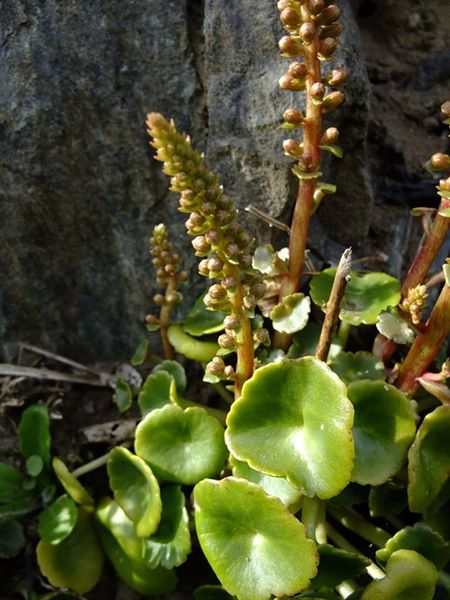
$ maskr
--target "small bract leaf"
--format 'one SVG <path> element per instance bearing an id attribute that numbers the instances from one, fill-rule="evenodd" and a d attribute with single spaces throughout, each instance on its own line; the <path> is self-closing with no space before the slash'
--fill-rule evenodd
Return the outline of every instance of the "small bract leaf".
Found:
<path id="1" fill-rule="evenodd" d="M 252 260 L 252 264 L 253 268 L 265 274 L 273 274 L 274 267 L 274 263 L 276 258 L 276 253 L 274 249 L 271 244 L 266 244 L 257 247 L 253 254 Z"/>
<path id="2" fill-rule="evenodd" d="M 276 499 L 267 495 L 260 487 L 244 480 L 229 477 L 220 481 L 204 480 L 195 486 L 194 493 L 196 530 L 205 556 L 225 589 L 240 600 L 267 600 L 272 594 L 276 596 L 291 595 L 299 592 L 307 587 L 311 578 L 316 574 L 318 558 L 314 542 L 307 538 L 303 525 Z"/>
<path id="3" fill-rule="evenodd" d="M 375 324 L 379 314 L 389 306 L 396 306 L 400 299 L 400 284 L 397 279 L 384 273 L 370 273 L 363 275 L 352 271 L 350 281 L 347 286 L 340 313 L 340 319 L 353 325 L 368 324 Z M 336 268 L 328 268 L 312 278 L 310 289 L 312 300 L 325 311 L 336 273 Z"/>
<path id="4" fill-rule="evenodd" d="M 145 559 L 151 569 L 160 566 L 169 569 L 181 565 L 186 559 L 191 550 L 191 544 L 188 515 L 185 504 L 185 497 L 178 485 L 169 485 L 161 487 L 161 495 L 163 507 L 162 511 L 161 520 L 157 531 L 149 538 L 145 539 Z"/>
<path id="5" fill-rule="evenodd" d="M 299 503 L 302 497 L 302 495 L 299 490 L 282 477 L 274 477 L 252 469 L 248 464 L 237 459 L 231 455 L 230 460 L 232 468 L 232 474 L 237 478 L 241 478 L 256 484 L 260 486 L 267 494 L 276 497 L 289 509 L 298 510 Z"/>
<path id="6" fill-rule="evenodd" d="M 270 316 L 275 330 L 284 333 L 291 334 L 301 330 L 305 327 L 308 321 L 310 310 L 310 298 L 301 293 L 296 293 L 284 297 L 281 302 L 272 309 Z"/>
<path id="7" fill-rule="evenodd" d="M 107 469 L 111 488 L 114 493 L 114 498 L 135 525 L 137 535 L 141 537 L 148 537 L 157 530 L 160 521 L 162 506 L 158 481 L 149 466 L 140 458 L 125 448 L 116 447 L 109 454 Z"/>
<path id="8" fill-rule="evenodd" d="M 190 359 L 202 362 L 209 362 L 216 354 L 219 349 L 219 346 L 217 342 L 204 341 L 197 339 L 187 334 L 184 330 L 181 324 L 173 324 L 168 329 L 168 339 L 177 352 Z"/>
<path id="9" fill-rule="evenodd" d="M 140 342 L 135 351 L 130 361 L 132 366 L 136 367 L 142 365 L 145 361 L 147 357 L 149 350 L 149 341 L 145 339 Z"/>
<path id="10" fill-rule="evenodd" d="M 47 543 L 41 540 L 36 549 L 38 565 L 42 573 L 54 587 L 68 588 L 80 594 L 90 591 L 98 582 L 101 575 L 103 563 L 103 554 L 97 540 L 90 516 L 83 507 L 79 507 L 76 524 L 71 534 L 57 545 Z"/>
<path id="11" fill-rule="evenodd" d="M 22 415 L 18 429 L 19 441 L 19 448 L 25 460 L 33 456 L 39 456 L 42 460 L 45 466 L 48 466 L 50 461 L 50 445 L 51 441 L 50 434 L 48 408 L 42 404 L 34 404 L 27 408 Z"/>
<path id="12" fill-rule="evenodd" d="M 22 525 L 12 517 L 5 517 L 0 519 L 0 558 L 11 558 L 17 556 L 25 545 L 25 540 Z"/>
<path id="13" fill-rule="evenodd" d="M 184 410 L 178 406 L 172 405 L 150 412 L 139 425 L 136 430 L 135 450 L 137 455 L 144 459 L 151 467 L 157 477 L 163 481 L 169 481 L 190 485 L 194 484 L 206 477 L 212 477 L 218 474 L 224 465 L 227 456 L 222 427 L 218 420 L 211 416 L 202 408 L 188 408 Z"/>
<path id="14" fill-rule="evenodd" d="M 24 495 L 23 482 L 23 475 L 16 469 L 8 464 L 0 462 L 0 503 L 7 503 L 19 498 Z"/>
<path id="15" fill-rule="evenodd" d="M 172 375 L 163 370 L 149 375 L 146 380 L 138 396 L 138 404 L 140 408 L 142 416 L 144 416 L 154 410 L 162 407 L 171 403 L 171 391 L 172 385 L 175 389 L 175 383 Z"/>
<path id="16" fill-rule="evenodd" d="M 398 484 L 392 481 L 387 481 L 386 483 L 378 486 L 371 487 L 369 498 L 370 515 L 374 517 L 387 516 L 398 514 L 407 507 L 408 502 L 407 497 L 406 487 Z"/>
<path id="17" fill-rule="evenodd" d="M 433 564 L 418 553 L 411 550 L 399 550 L 391 555 L 386 566 L 386 577 L 374 581 L 366 588 L 361 597 L 361 600 L 432 600 L 434 593 L 437 577 L 437 573 Z"/>
<path id="18" fill-rule="evenodd" d="M 233 404 L 227 418 L 226 443 L 235 457 L 246 462 L 253 468 L 270 475 L 285 477 L 308 496 L 316 495 L 323 499 L 331 498 L 337 494 L 349 483 L 354 459 L 354 447 L 351 429 L 353 421 L 353 407 L 346 395 L 346 387 L 326 364 L 312 356 L 270 364 L 257 370 L 251 379 L 244 384 L 241 397 Z"/>
<path id="19" fill-rule="evenodd" d="M 414 550 L 432 562 L 438 570 L 442 570 L 450 559 L 450 546 L 439 534 L 424 523 L 416 523 L 415 525 L 406 527 L 396 533 L 393 537 L 389 539 L 384 548 L 380 549 L 376 552 L 377 559 L 382 562 L 386 562 L 393 553 L 401 549 Z"/>
<path id="20" fill-rule="evenodd" d="M 411 344 L 414 340 L 414 331 L 409 326 L 408 322 L 397 314 L 393 314 L 386 311 L 379 314 L 376 326 L 379 332 L 387 338 L 394 341 L 399 344 Z"/>
<path id="21" fill-rule="evenodd" d="M 205 293 L 197 299 L 183 323 L 183 328 L 185 332 L 193 336 L 200 336 L 215 333 L 223 330 L 224 326 L 223 322 L 226 314 L 220 311 L 216 311 L 207 309 L 204 302 Z"/>
<path id="22" fill-rule="evenodd" d="M 380 485 L 397 473 L 405 461 L 408 450 L 414 439 L 416 428 L 416 415 L 413 403 L 400 391 L 393 386 L 382 382 L 365 380 L 352 382 L 348 388 L 348 397 L 354 406 L 355 412 L 353 432 L 355 443 L 355 463 L 352 480 L 362 484 Z"/>
<path id="23" fill-rule="evenodd" d="M 182 365 L 178 362 L 174 360 L 164 360 L 153 368 L 153 373 L 157 373 L 163 371 L 169 373 L 173 378 L 175 382 L 176 390 L 179 394 L 183 393 L 186 387 L 187 382 L 186 375 L 185 371 Z"/>
<path id="24" fill-rule="evenodd" d="M 336 548 L 328 544 L 320 544 L 318 548 L 320 558 L 317 576 L 311 581 L 311 586 L 315 588 L 327 587 L 332 588 L 337 587 L 342 581 L 356 577 L 363 573 L 370 564 L 370 560 L 363 555 Z"/>
<path id="25" fill-rule="evenodd" d="M 40 537 L 43 541 L 49 544 L 58 544 L 70 535 L 77 521 L 78 513 L 76 505 L 67 495 L 63 495 L 58 498 L 48 507 L 40 515 L 37 529 Z"/>
<path id="26" fill-rule="evenodd" d="M 176 585 L 176 576 L 173 570 L 168 570 L 161 567 L 150 569 L 144 557 L 145 539 L 137 537 L 132 523 L 114 500 L 106 498 L 101 501 L 96 511 L 96 516 L 98 523 L 98 530 L 103 548 L 117 573 L 123 582 L 132 589 L 145 596 L 157 596 L 173 591 Z"/>
<path id="27" fill-rule="evenodd" d="M 382 361 L 369 352 L 360 351 L 355 353 L 347 352 L 340 352 L 329 364 L 330 367 L 347 385 L 353 381 L 364 379 L 377 380 L 384 380 L 385 376 L 385 369 Z"/>
<path id="28" fill-rule="evenodd" d="M 94 500 L 74 475 L 71 474 L 64 463 L 59 458 L 55 457 L 52 462 L 54 471 L 58 479 L 68 494 L 76 503 L 87 506 L 94 506 Z"/>
<path id="29" fill-rule="evenodd" d="M 339 158 L 343 158 L 343 152 L 341 147 L 336 145 L 320 145 L 320 148 L 324 150 L 329 152 L 335 156 Z"/>
<path id="30" fill-rule="evenodd" d="M 450 406 L 440 406 L 426 416 L 419 429 L 415 440 L 408 453 L 408 474 L 409 478 L 408 495 L 410 509 L 414 512 L 425 513 L 448 479 L 450 472 Z"/>
<path id="31" fill-rule="evenodd" d="M 321 331 L 321 326 L 313 322 L 308 322 L 304 329 L 293 336 L 293 343 L 290 348 L 288 354 L 288 358 L 300 358 L 306 356 L 310 356 L 315 354 Z M 336 334 L 332 339 L 330 350 L 328 356 L 328 360 L 332 360 L 337 357 L 343 348 L 342 342 Z"/>
<path id="32" fill-rule="evenodd" d="M 115 389 L 113 399 L 119 410 L 122 413 L 128 410 L 131 406 L 133 397 L 131 389 L 129 384 L 122 377 L 118 377 L 115 382 Z"/>

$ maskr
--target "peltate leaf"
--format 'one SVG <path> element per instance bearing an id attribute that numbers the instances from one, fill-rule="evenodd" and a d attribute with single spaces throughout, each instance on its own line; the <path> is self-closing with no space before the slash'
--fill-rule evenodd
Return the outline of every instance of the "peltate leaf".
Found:
<path id="1" fill-rule="evenodd" d="M 220 348 L 217 342 L 203 341 L 191 336 L 185 332 L 181 324 L 173 324 L 168 329 L 168 339 L 177 352 L 190 359 L 202 362 L 209 362 L 216 354 Z"/>
<path id="2" fill-rule="evenodd" d="M 156 373 L 151 373 L 147 378 L 138 396 L 138 402 L 142 416 L 144 416 L 153 410 L 160 408 L 171 403 L 172 385 L 175 390 L 175 382 L 171 374 L 164 370 Z"/>
<path id="3" fill-rule="evenodd" d="M 315 575 L 318 558 L 314 542 L 307 538 L 303 525 L 276 499 L 267 495 L 260 487 L 244 480 L 229 477 L 220 481 L 204 480 L 194 488 L 195 522 L 200 544 L 207 559 L 225 589 L 240 600 L 267 600 L 272 594 L 276 596 L 291 595 L 299 592 L 307 587 L 311 578 Z"/>
<path id="4" fill-rule="evenodd" d="M 56 545 L 47 543 L 41 540 L 36 549 L 38 565 L 42 573 L 54 587 L 68 588 L 80 594 L 84 594 L 92 589 L 100 579 L 103 563 L 103 554 L 97 540 L 90 515 L 83 507 L 79 507 L 76 524 L 70 535 Z"/>
<path id="5" fill-rule="evenodd" d="M 288 358 L 300 358 L 306 356 L 314 355 L 320 338 L 321 328 L 318 324 L 310 321 L 307 324 L 303 330 L 293 335 L 293 343 L 290 348 L 288 354 Z M 328 360 L 332 360 L 336 358 L 342 350 L 343 346 L 342 342 L 337 336 L 333 336 L 330 350 L 328 356 Z"/>
<path id="6" fill-rule="evenodd" d="M 115 387 L 113 399 L 119 410 L 122 413 L 128 410 L 131 406 L 133 397 L 131 388 L 127 381 L 121 377 L 118 377 L 115 382 Z"/>
<path id="7" fill-rule="evenodd" d="M 137 455 L 144 459 L 151 467 L 157 477 L 161 480 L 190 485 L 194 484 L 206 477 L 211 477 L 217 475 L 225 464 L 227 453 L 224 441 L 223 429 L 218 420 L 211 416 L 202 408 L 188 408 L 184 410 L 178 406 L 172 405 L 155 410 L 148 414 L 138 426 L 136 430 L 135 450 Z"/>
<path id="8" fill-rule="evenodd" d="M 22 525 L 12 517 L 0 518 L 0 558 L 11 558 L 17 556 L 25 545 L 25 540 Z"/>
<path id="9" fill-rule="evenodd" d="M 215 333 L 223 330 L 224 328 L 223 322 L 226 316 L 226 314 L 220 311 L 215 311 L 207 309 L 204 302 L 205 293 L 197 299 L 183 323 L 183 328 L 185 332 L 193 336 L 200 336 Z"/>
<path id="10" fill-rule="evenodd" d="M 147 357 L 149 350 L 149 341 L 145 339 L 140 342 L 135 351 L 130 361 L 132 366 L 135 367 L 142 365 L 145 361 Z"/>
<path id="11" fill-rule="evenodd" d="M 389 557 L 386 567 L 386 577 L 375 580 L 364 590 L 360 600 L 432 600 L 434 594 L 437 577 L 437 573 L 433 564 L 415 551 L 409 550 L 398 550 Z"/>
<path id="12" fill-rule="evenodd" d="M 115 500 L 134 524 L 138 537 L 148 537 L 157 530 L 160 521 L 162 508 L 159 485 L 151 469 L 144 460 L 134 455 L 126 448 L 116 447 L 109 454 L 107 469 L 111 488 L 114 493 Z"/>
<path id="13" fill-rule="evenodd" d="M 284 333 L 291 334 L 299 331 L 305 327 L 308 321 L 310 310 L 310 298 L 301 293 L 296 293 L 284 297 L 281 302 L 272 309 L 270 316 L 275 330 Z"/>
<path id="14" fill-rule="evenodd" d="M 419 429 L 415 440 L 408 453 L 408 474 L 409 478 L 408 495 L 410 509 L 414 512 L 425 513 L 448 479 L 450 472 L 450 406 L 440 406 L 426 416 Z"/>
<path id="15" fill-rule="evenodd" d="M 353 325 L 368 324 L 375 324 L 379 314 L 389 306 L 396 306 L 400 299 L 400 284 L 397 279 L 384 273 L 371 273 L 360 275 L 352 270 L 350 281 L 347 286 L 340 313 L 340 319 Z M 336 268 L 327 268 L 318 275 L 312 278 L 310 289 L 312 300 L 325 311 L 336 273 Z"/>
<path id="16" fill-rule="evenodd" d="M 42 404 L 35 404 L 30 406 L 23 412 L 18 429 L 19 441 L 19 448 L 25 460 L 34 455 L 39 456 L 42 460 L 45 466 L 48 467 L 50 463 L 50 448 L 51 442 L 48 410 L 46 406 Z"/>
<path id="17" fill-rule="evenodd" d="M 377 559 L 382 562 L 386 562 L 393 553 L 401 549 L 414 550 L 432 562 L 438 570 L 444 569 L 450 558 L 450 547 L 439 534 L 424 523 L 416 523 L 415 525 L 406 527 L 396 533 L 393 537 L 389 539 L 384 548 L 380 549 L 376 552 Z"/>
<path id="18" fill-rule="evenodd" d="M 308 496 L 316 495 L 323 499 L 331 498 L 337 494 L 349 483 L 354 459 L 354 447 L 351 429 L 353 421 L 353 407 L 346 395 L 346 387 L 326 364 L 312 356 L 299 359 L 270 364 L 257 370 L 244 385 L 241 397 L 233 404 L 227 418 L 226 443 L 235 457 L 248 463 L 252 468 L 270 475 L 284 477 Z"/>
<path id="19" fill-rule="evenodd" d="M 153 368 L 153 373 L 156 373 L 162 371 L 169 373 L 173 377 L 177 393 L 182 394 L 186 387 L 187 382 L 186 375 L 184 368 L 180 363 L 174 360 L 164 360 Z"/>
<path id="20" fill-rule="evenodd" d="M 89 507 L 94 507 L 94 501 L 91 496 L 74 475 L 71 474 L 64 463 L 59 458 L 55 457 L 52 462 L 54 471 L 58 479 L 68 494 L 76 503 Z"/>
<path id="21" fill-rule="evenodd" d="M 414 439 L 416 428 L 416 415 L 413 403 L 400 391 L 393 386 L 380 381 L 361 380 L 351 383 L 348 387 L 348 396 L 355 409 L 353 432 L 355 443 L 355 464 L 351 479 L 361 484 L 381 485 L 399 471 L 406 459 L 408 450 Z"/>
<path id="22" fill-rule="evenodd" d="M 385 371 L 383 363 L 372 354 L 368 352 L 360 351 L 355 353 L 347 352 L 340 352 L 329 364 L 330 368 L 339 376 L 341 380 L 348 384 L 354 381 L 363 379 L 378 380 L 384 380 L 385 376 Z"/>
<path id="23" fill-rule="evenodd" d="M 78 513 L 76 505 L 72 499 L 66 495 L 62 495 L 43 511 L 39 517 L 38 532 L 41 540 L 49 544 L 58 544 L 70 535 L 77 521 Z"/>
<path id="24" fill-rule="evenodd" d="M 337 587 L 342 581 L 356 577 L 363 573 L 368 565 L 370 565 L 370 560 L 363 555 L 336 548 L 328 544 L 320 544 L 318 548 L 320 558 L 317 576 L 311 581 L 311 586 L 315 588 L 327 587 L 332 588 Z"/>

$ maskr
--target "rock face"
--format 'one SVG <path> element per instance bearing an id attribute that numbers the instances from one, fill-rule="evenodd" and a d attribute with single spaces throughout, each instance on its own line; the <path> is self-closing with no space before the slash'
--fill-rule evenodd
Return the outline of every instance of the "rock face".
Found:
<path id="1" fill-rule="evenodd" d="M 11 356 L 14 341 L 29 341 L 83 360 L 126 358 L 144 333 L 143 315 L 152 308 L 151 297 L 155 290 L 147 243 L 153 225 L 165 220 L 193 276 L 185 297 L 192 299 L 199 289 L 194 261 L 174 195 L 167 192 L 167 179 L 151 156 L 144 127 L 145 113 L 157 110 L 175 119 L 179 128 L 191 133 L 196 148 L 206 151 L 207 163 L 221 174 L 227 192 L 243 207 L 251 203 L 273 216 L 288 221 L 297 185 L 280 150 L 284 134 L 278 128 L 282 112 L 295 101 L 292 95 L 278 90 L 277 81 L 287 65 L 278 55 L 276 43 L 282 32 L 274 2 L 230 0 L 151 0 L 112 0 L 87 3 L 73 0 L 25 0 L 0 4 L 0 147 L 0 345 L 5 359 Z M 359 49 L 359 32 L 350 4 L 365 15 L 371 2 L 341 0 L 344 30 L 338 62 L 347 66 L 351 74 L 344 107 L 330 116 L 330 124 L 339 126 L 346 157 L 339 163 L 336 158 L 325 163 L 325 180 L 337 183 L 339 192 L 324 203 L 312 225 L 311 246 L 320 255 L 335 259 L 345 244 L 351 243 L 360 255 L 377 247 L 373 231 L 381 221 L 373 207 L 379 182 L 374 152 L 368 152 L 371 88 L 366 73 L 366 62 Z M 405 237 L 401 229 L 392 243 L 383 243 L 383 252 L 398 258 L 392 269 L 398 271 L 404 266 L 398 243 Z M 270 239 L 271 231 L 244 213 L 243 217 L 261 239 Z M 409 223 L 408 210 L 396 208 L 404 228 Z M 423 95 L 424 76 L 419 73 L 413 83 Z"/>

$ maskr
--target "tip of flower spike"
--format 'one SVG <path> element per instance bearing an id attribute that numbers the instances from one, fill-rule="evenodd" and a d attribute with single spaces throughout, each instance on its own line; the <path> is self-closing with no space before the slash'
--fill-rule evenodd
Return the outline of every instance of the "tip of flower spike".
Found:
<path id="1" fill-rule="evenodd" d="M 150 129 L 159 128 L 165 125 L 166 121 L 162 114 L 154 112 L 147 114 L 147 118 L 146 123 L 147 125 Z"/>

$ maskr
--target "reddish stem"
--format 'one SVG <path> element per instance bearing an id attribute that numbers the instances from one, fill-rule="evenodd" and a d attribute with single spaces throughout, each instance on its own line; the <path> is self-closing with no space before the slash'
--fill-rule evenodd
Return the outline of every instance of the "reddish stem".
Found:
<path id="1" fill-rule="evenodd" d="M 176 289 L 176 276 L 172 276 L 168 281 L 165 294 L 166 304 L 163 304 L 160 311 L 160 334 L 163 346 L 164 354 L 165 358 L 171 360 L 175 359 L 175 351 L 168 338 L 167 332 L 170 322 L 171 304 L 167 301 Z"/>

